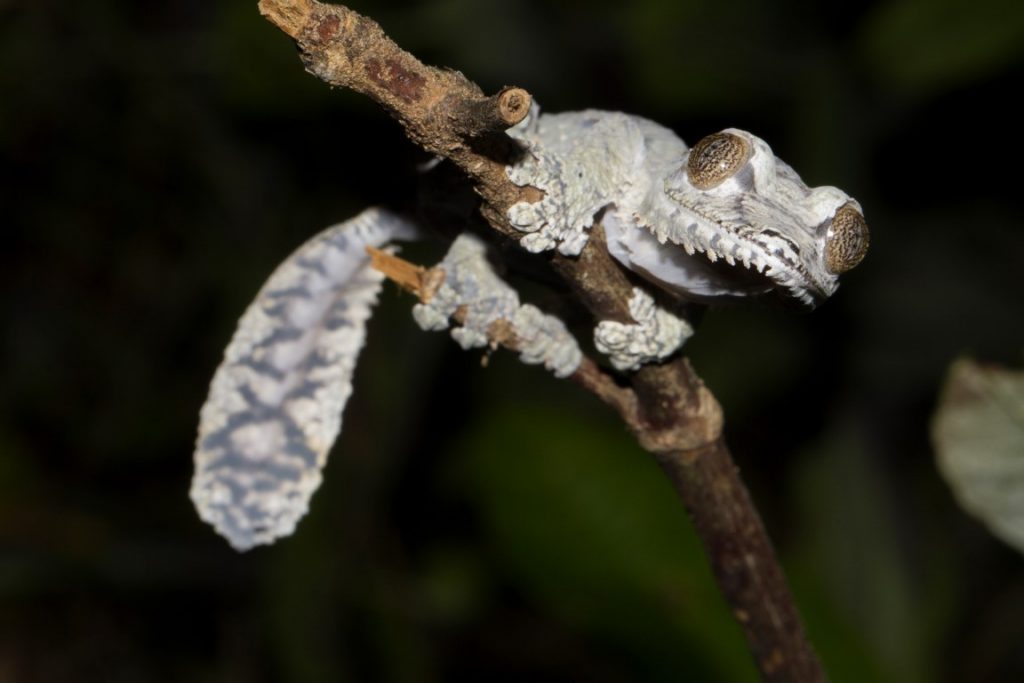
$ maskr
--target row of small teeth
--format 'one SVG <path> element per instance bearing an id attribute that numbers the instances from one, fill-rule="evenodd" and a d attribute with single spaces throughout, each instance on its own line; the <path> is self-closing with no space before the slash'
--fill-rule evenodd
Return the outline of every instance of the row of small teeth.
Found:
<path id="1" fill-rule="evenodd" d="M 699 243 L 684 242 L 682 245 L 689 256 L 699 252 L 704 255 L 710 262 L 714 263 L 721 257 L 729 266 L 735 266 L 737 259 L 746 268 L 764 276 L 770 277 L 776 281 L 777 286 L 785 288 L 795 298 L 809 305 L 813 305 L 814 299 L 802 284 L 795 279 L 787 277 L 783 280 L 776 280 L 775 271 L 771 264 L 758 264 L 757 255 L 750 250 L 745 255 L 741 252 L 738 259 L 729 253 L 721 254 L 712 249 L 707 245 Z M 723 238 L 723 242 L 729 238 Z"/>
<path id="2" fill-rule="evenodd" d="M 771 275 L 771 266 L 758 263 L 756 256 L 751 249 L 746 255 L 741 251 L 739 256 L 735 257 L 730 253 L 719 254 L 708 245 L 697 243 L 684 242 L 682 245 L 688 255 L 693 255 L 698 252 L 704 255 L 710 262 L 715 263 L 720 258 L 724 260 L 729 266 L 736 266 L 737 259 L 746 268 L 764 275 Z"/>
<path id="3" fill-rule="evenodd" d="M 787 278 L 782 281 L 777 281 L 778 285 L 788 290 L 792 297 L 799 300 L 808 305 L 813 306 L 815 302 L 814 298 L 802 284 L 793 278 Z"/>

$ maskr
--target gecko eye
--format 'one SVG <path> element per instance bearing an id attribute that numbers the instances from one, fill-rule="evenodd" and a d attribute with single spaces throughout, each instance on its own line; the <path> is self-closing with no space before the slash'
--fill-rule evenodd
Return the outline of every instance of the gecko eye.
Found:
<path id="1" fill-rule="evenodd" d="M 835 274 L 841 274 L 853 268 L 861 262 L 869 248 L 869 231 L 864 216 L 848 202 L 836 211 L 827 234 L 825 249 L 825 259 L 828 270 Z"/>
<path id="2" fill-rule="evenodd" d="M 736 135 L 726 132 L 721 132 L 705 136 L 691 149 L 687 163 L 687 170 L 690 183 L 699 190 L 706 190 L 714 188 L 732 176 L 745 165 L 751 155 L 751 148 L 747 141 Z"/>

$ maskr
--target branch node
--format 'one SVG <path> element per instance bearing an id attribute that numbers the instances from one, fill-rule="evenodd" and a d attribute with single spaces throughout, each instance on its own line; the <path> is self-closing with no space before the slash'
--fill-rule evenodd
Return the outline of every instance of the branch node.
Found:
<path id="1" fill-rule="evenodd" d="M 506 87 L 497 94 L 499 113 L 507 128 L 517 125 L 528 115 L 532 102 L 532 97 L 526 90 L 516 87 Z"/>
<path id="2" fill-rule="evenodd" d="M 532 102 L 532 96 L 523 88 L 507 86 L 496 94 L 489 97 L 471 98 L 460 97 L 452 103 L 452 124 L 458 135 L 465 139 L 479 138 L 491 134 L 502 132 L 522 121 L 528 115 Z"/>

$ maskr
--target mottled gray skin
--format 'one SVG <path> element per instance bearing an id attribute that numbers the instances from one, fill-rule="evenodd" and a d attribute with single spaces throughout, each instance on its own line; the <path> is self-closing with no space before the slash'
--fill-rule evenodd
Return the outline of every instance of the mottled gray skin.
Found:
<path id="1" fill-rule="evenodd" d="M 624 265 L 664 289 L 686 299 L 705 301 L 763 294 L 773 289 L 812 307 L 835 291 L 839 279 L 828 267 L 825 254 L 833 216 L 846 204 L 860 212 L 859 204 L 835 187 L 809 188 L 788 165 L 776 158 L 764 141 L 742 130 L 723 130 L 745 142 L 751 156 L 726 181 L 704 190 L 691 183 L 686 170 L 690 148 L 671 131 L 644 118 L 620 113 L 589 110 L 571 113 L 539 115 L 537 111 L 509 133 L 527 148 L 522 160 L 507 170 L 516 185 L 537 187 L 546 193 L 540 202 L 515 204 L 507 215 L 513 226 L 525 233 L 520 244 L 532 252 L 556 249 L 567 255 L 578 254 L 586 241 L 589 227 L 601 211 L 610 253 Z"/>
<path id="2" fill-rule="evenodd" d="M 428 303 L 416 305 L 412 313 L 422 329 L 430 331 L 448 329 L 452 315 L 460 308 L 466 312 L 462 324 L 453 328 L 451 334 L 463 349 L 483 347 L 491 343 L 493 325 L 502 320 L 515 336 L 522 362 L 529 364 L 542 364 L 557 377 L 567 377 L 577 370 L 583 356 L 576 342 L 559 319 L 545 314 L 530 304 L 520 305 L 518 293 L 498 277 L 486 256 L 486 245 L 472 234 L 463 234 L 453 242 L 443 261 L 438 265 L 445 273 L 445 280 Z"/>
<path id="3" fill-rule="evenodd" d="M 619 370 L 636 370 L 644 364 L 664 359 L 680 348 L 693 333 L 693 328 L 688 322 L 657 306 L 653 298 L 642 289 L 635 287 L 628 303 L 630 313 L 636 323 L 626 324 L 615 321 L 601 321 L 594 330 L 595 347 L 602 353 L 608 356 L 613 366 Z"/>
<path id="4" fill-rule="evenodd" d="M 328 229 L 308 241 L 276 269 L 243 316 L 213 380 L 207 400 L 201 411 L 191 496 L 202 519 L 211 524 L 239 551 L 291 534 L 298 520 L 307 512 L 310 498 L 319 485 L 327 454 L 341 427 L 341 413 L 351 392 L 352 371 L 365 339 L 365 326 L 384 277 L 370 266 L 366 248 L 413 236 L 413 227 L 393 215 L 371 208 L 354 219 Z"/>

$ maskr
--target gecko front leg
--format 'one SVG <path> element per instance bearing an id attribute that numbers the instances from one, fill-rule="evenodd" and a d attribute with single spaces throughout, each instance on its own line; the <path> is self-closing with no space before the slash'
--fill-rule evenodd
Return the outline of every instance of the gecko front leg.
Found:
<path id="1" fill-rule="evenodd" d="M 636 323 L 626 324 L 613 321 L 601 321 L 594 330 L 594 340 L 596 348 L 608 357 L 613 366 L 619 371 L 632 371 L 644 364 L 663 360 L 677 351 L 693 335 L 693 328 L 687 321 L 658 306 L 652 296 L 639 287 L 634 287 L 632 296 L 628 302 L 630 313 Z"/>

